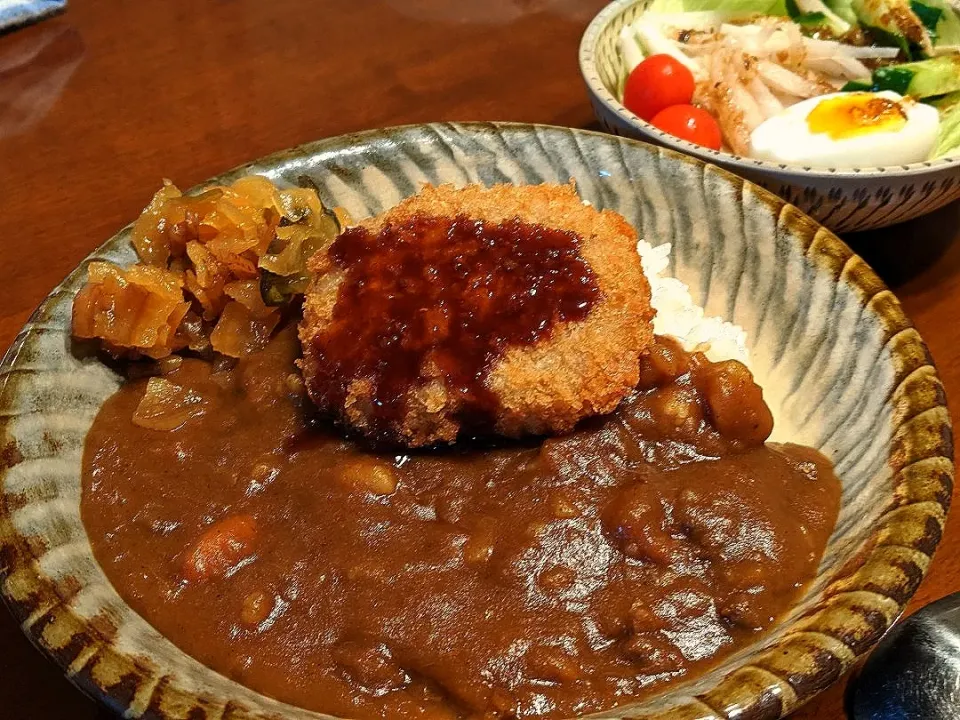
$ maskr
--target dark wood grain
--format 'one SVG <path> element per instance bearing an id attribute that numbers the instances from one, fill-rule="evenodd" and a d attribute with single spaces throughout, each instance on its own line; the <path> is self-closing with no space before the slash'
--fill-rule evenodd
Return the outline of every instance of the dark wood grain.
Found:
<path id="1" fill-rule="evenodd" d="M 0 350 L 7 346 L 37 303 L 90 251 L 137 215 L 164 176 L 184 187 L 260 155 L 318 138 L 366 128 L 436 120 L 517 120 L 583 127 L 594 125 L 577 67 L 576 51 L 582 31 L 604 0 L 323 0 L 223 0 L 120 3 L 90 0 L 72 3 L 66 14 L 0 37 Z M 931 348 L 950 396 L 960 392 L 960 322 L 960 203 L 930 218 L 849 240 L 893 286 Z M 100 711 L 77 692 L 32 648 L 11 619 L 0 617 L 0 716 L 15 718 L 97 718 Z M 929 576 L 911 604 L 914 608 L 960 588 L 960 557 L 950 550 L 960 542 L 960 513 L 954 513 Z M 842 717 L 843 682 L 793 716 L 806 719 Z"/>

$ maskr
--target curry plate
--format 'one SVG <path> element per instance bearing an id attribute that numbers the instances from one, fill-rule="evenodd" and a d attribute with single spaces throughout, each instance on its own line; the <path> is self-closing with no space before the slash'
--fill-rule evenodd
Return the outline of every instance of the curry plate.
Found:
<path id="1" fill-rule="evenodd" d="M 324 202 L 360 218 L 388 208 L 426 183 L 574 182 L 585 201 L 621 212 L 650 244 L 672 243 L 671 273 L 689 285 L 695 303 L 746 328 L 754 372 L 775 415 L 775 439 L 813 445 L 834 462 L 843 486 L 842 509 L 817 577 L 773 631 L 694 680 L 670 686 L 657 696 L 623 706 L 603 716 L 669 720 L 779 719 L 834 681 L 892 625 L 923 577 L 940 538 L 951 494 L 953 474 L 951 430 L 943 389 L 925 345 L 893 295 L 862 260 L 832 234 L 772 194 L 725 171 L 673 151 L 609 135 L 544 126 L 475 123 L 408 126 L 322 140 L 251 163 L 210 181 L 221 183 L 255 172 L 286 186 L 305 174 L 317 183 Z M 122 601 L 96 563 L 79 514 L 83 441 L 100 406 L 120 384 L 120 377 L 97 358 L 76 353 L 70 339 L 71 304 L 91 259 L 133 263 L 128 227 L 101 246 L 49 295 L 14 341 L 0 367 L 0 581 L 7 604 L 25 632 L 81 689 L 128 717 L 238 720 L 321 717 L 264 697 L 212 671 L 174 647 Z"/>

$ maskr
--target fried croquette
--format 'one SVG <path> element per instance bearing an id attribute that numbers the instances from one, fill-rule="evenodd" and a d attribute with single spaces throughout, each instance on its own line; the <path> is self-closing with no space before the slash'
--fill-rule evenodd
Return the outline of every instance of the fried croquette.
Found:
<path id="1" fill-rule="evenodd" d="M 637 384 L 639 358 L 653 341 L 650 289 L 636 250 L 637 234 L 620 214 L 584 205 L 572 184 L 532 186 L 429 186 L 387 211 L 343 232 L 328 250 L 317 253 L 307 264 L 313 276 L 304 301 L 304 315 L 299 331 L 303 352 L 301 365 L 309 395 L 321 411 L 374 441 L 415 447 L 454 442 L 460 433 L 519 435 L 567 433 L 584 417 L 610 412 Z"/>

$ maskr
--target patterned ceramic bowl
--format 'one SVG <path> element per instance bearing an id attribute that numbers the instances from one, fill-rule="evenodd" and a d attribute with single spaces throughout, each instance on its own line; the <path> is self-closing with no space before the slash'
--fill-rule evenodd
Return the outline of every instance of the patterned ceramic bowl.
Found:
<path id="1" fill-rule="evenodd" d="M 668 720 L 769 719 L 781 717 L 833 682 L 885 632 L 920 583 L 939 540 L 951 494 L 953 472 L 950 422 L 941 385 L 926 348 L 890 291 L 841 241 L 775 196 L 718 168 L 668 150 L 607 135 L 552 127 L 503 124 L 449 124 L 405 127 L 325 140 L 260 160 L 215 179 L 223 183 L 247 173 L 261 173 L 283 185 L 306 173 L 317 182 L 326 203 L 345 207 L 354 218 L 377 213 L 416 191 L 421 183 L 576 182 L 581 195 L 598 207 L 618 210 L 653 244 L 673 243 L 671 273 L 688 284 L 697 304 L 746 328 L 755 373 L 777 419 L 776 437 L 814 446 L 833 460 L 843 484 L 842 509 L 817 577 L 772 632 L 702 676 L 604 716 Z M 82 690 L 129 717 L 235 720 L 320 717 L 266 698 L 200 665 L 153 629 L 119 597 L 95 561 L 79 513 L 81 457 L 85 436 L 102 404 L 118 386 L 121 378 L 96 358 L 75 355 L 70 340 L 71 303 L 91 259 L 132 263 L 129 227 L 104 244 L 48 297 L 13 343 L 0 367 L 0 536 L 2 593 L 24 631 Z"/>
<path id="2" fill-rule="evenodd" d="M 627 73 L 618 49 L 618 32 L 644 12 L 652 0 L 615 0 L 597 15 L 586 30 L 580 45 L 579 62 L 595 113 L 602 127 L 610 133 L 645 140 L 681 151 L 726 168 L 774 192 L 835 232 L 850 232 L 883 227 L 924 215 L 960 197 L 960 156 L 902 166 L 837 169 L 813 169 L 745 158 L 704 148 L 660 131 L 625 108 L 618 99 Z"/>

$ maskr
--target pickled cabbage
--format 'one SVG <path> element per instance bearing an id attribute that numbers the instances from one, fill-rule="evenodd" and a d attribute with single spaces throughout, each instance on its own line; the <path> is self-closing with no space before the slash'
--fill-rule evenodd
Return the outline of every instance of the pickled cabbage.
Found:
<path id="1" fill-rule="evenodd" d="M 341 230 L 341 219 L 322 204 L 314 186 L 280 190 L 263 176 L 246 176 L 229 185 L 212 187 L 196 195 L 185 196 L 167 180 L 134 224 L 131 241 L 140 262 L 127 270 L 105 263 L 90 263 L 87 283 L 76 296 L 73 314 L 73 332 L 78 338 L 100 339 L 105 349 L 116 355 L 162 357 L 183 349 L 199 352 L 215 351 L 237 358 L 263 346 L 280 320 L 280 306 L 304 291 L 308 278 L 305 262 L 316 252 L 329 246 Z"/>

